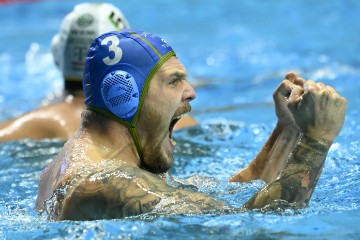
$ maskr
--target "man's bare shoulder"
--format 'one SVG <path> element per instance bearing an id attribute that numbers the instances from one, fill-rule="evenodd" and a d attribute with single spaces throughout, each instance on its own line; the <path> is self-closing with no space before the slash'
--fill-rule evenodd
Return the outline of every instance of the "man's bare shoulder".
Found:
<path id="1" fill-rule="evenodd" d="M 151 212 L 159 214 L 194 213 L 198 213 L 215 209 L 221 209 L 227 205 L 202 193 L 179 189 L 169 186 L 161 177 L 141 169 L 136 166 L 124 163 L 113 168 L 111 164 L 102 169 L 96 169 L 91 173 L 77 178 L 72 181 L 71 186 L 60 188 L 55 194 L 58 198 L 58 202 L 53 206 L 57 206 L 52 213 L 50 211 L 50 218 L 57 220 L 84 220 L 107 219 L 122 218 Z"/>
<path id="2" fill-rule="evenodd" d="M 47 113 L 56 114 L 57 116 L 61 116 L 64 118 L 69 117 L 69 115 L 74 116 L 80 120 L 80 115 L 83 110 L 85 110 L 84 99 L 83 97 L 75 97 L 68 96 L 68 97 L 64 99 L 64 101 L 59 102 L 55 104 L 50 105 L 39 108 L 36 110 L 32 112 L 37 113 Z"/>
<path id="3" fill-rule="evenodd" d="M 52 205 L 60 207 L 53 212 L 50 211 L 50 217 L 57 220 L 66 219 L 80 219 L 121 218 L 127 216 L 137 215 L 145 212 L 149 212 L 154 206 L 160 202 L 160 197 L 152 191 L 152 186 L 157 186 L 161 188 L 161 185 L 165 184 L 161 178 L 145 171 L 133 165 L 125 163 L 120 163 L 102 162 L 95 165 L 87 166 L 86 170 L 77 172 L 72 179 L 67 178 L 67 180 L 61 183 L 54 193 L 54 200 L 58 202 Z"/>
<path id="4" fill-rule="evenodd" d="M 65 101 L 56 104 L 43 107 L 34 110 L 23 114 L 20 116 L 0 123 L 0 140 L 6 141 L 24 138 L 40 139 L 47 138 L 58 138 L 67 139 L 78 129 L 80 125 L 81 113 L 85 108 L 80 100 L 77 100 L 70 103 Z"/>

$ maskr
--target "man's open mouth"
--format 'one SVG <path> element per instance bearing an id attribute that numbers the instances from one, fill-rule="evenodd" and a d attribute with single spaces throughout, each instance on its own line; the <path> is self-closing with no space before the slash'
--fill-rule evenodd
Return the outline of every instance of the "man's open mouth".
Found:
<path id="1" fill-rule="evenodd" d="M 179 120 L 183 117 L 187 116 L 188 114 L 189 113 L 186 113 L 182 114 L 173 118 L 170 123 L 169 130 L 169 137 L 172 144 L 174 146 L 176 145 L 176 141 L 172 138 L 172 135 L 174 127 Z"/>

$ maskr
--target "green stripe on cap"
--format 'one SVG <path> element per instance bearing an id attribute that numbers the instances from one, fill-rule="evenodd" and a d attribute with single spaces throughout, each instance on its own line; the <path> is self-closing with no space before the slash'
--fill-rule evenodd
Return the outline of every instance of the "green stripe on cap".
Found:
<path id="1" fill-rule="evenodd" d="M 139 38 L 144 42 L 154 51 L 156 55 L 160 58 L 162 57 L 160 53 L 158 51 L 153 45 L 140 35 L 134 32 L 129 32 L 130 34 L 135 36 Z"/>

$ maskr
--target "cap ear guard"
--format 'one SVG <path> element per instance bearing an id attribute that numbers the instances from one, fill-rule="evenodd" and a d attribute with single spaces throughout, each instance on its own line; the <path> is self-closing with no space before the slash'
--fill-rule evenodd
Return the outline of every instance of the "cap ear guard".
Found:
<path id="1" fill-rule="evenodd" d="M 127 72 L 119 70 L 111 72 L 104 77 L 101 84 L 101 94 L 104 102 L 106 106 L 112 113 L 118 117 L 125 120 L 130 118 L 134 116 L 138 108 L 140 95 L 139 92 L 138 87 L 132 75 Z"/>

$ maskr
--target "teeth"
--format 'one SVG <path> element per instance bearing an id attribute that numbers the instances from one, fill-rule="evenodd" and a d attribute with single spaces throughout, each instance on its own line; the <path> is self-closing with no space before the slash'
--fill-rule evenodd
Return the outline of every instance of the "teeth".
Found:
<path id="1" fill-rule="evenodd" d="M 176 146 L 176 141 L 172 139 L 170 139 L 170 140 L 172 144 L 172 145 Z"/>
<path id="2" fill-rule="evenodd" d="M 175 118 L 175 119 L 179 119 L 187 116 L 188 114 L 189 113 L 186 113 L 182 114 Z"/>

